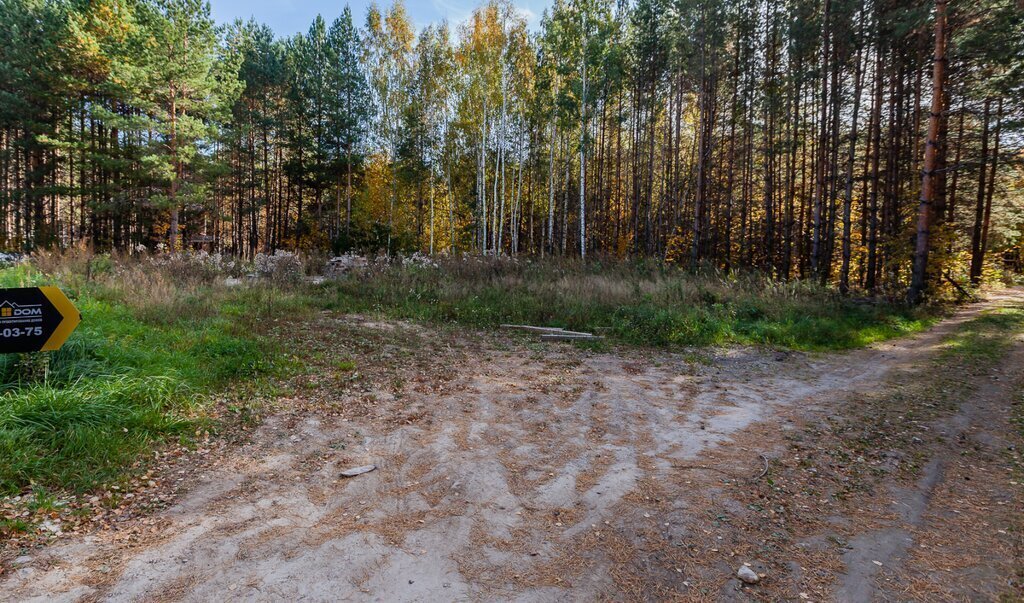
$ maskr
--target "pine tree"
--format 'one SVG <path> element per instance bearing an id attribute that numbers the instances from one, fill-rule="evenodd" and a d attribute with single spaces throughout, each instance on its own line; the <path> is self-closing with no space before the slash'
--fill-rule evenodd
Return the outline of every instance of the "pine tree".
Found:
<path id="1" fill-rule="evenodd" d="M 151 115 L 150 128 L 160 135 L 141 160 L 166 187 L 166 193 L 154 195 L 150 201 L 169 210 L 168 242 L 171 249 L 179 248 L 180 215 L 182 207 L 204 204 L 206 192 L 202 175 L 197 168 L 201 160 L 200 147 L 211 135 L 212 120 L 230 107 L 231 99 L 241 89 L 234 74 L 217 74 L 218 37 L 210 12 L 209 3 L 202 0 L 156 0 L 153 5 L 144 5 L 140 10 L 139 18 L 146 36 L 139 44 L 143 66 L 137 73 L 138 104 Z"/>
<path id="2" fill-rule="evenodd" d="M 345 209 L 344 214 L 345 236 L 351 235 L 352 196 L 352 179 L 354 163 L 363 146 L 367 142 L 365 133 L 372 116 L 372 107 L 369 97 L 369 88 L 360 55 L 361 51 L 360 37 L 353 23 L 350 9 L 346 5 L 341 16 L 332 24 L 328 36 L 328 42 L 335 63 L 329 69 L 330 107 L 329 120 L 330 136 L 333 149 L 334 167 L 342 166 L 345 175 L 344 194 Z M 337 216 L 341 216 L 341 197 L 339 193 Z M 335 236 L 339 233 L 336 227 Z"/>

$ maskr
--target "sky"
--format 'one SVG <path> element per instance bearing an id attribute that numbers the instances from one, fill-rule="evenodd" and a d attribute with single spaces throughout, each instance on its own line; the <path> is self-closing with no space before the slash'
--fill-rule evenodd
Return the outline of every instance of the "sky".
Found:
<path id="1" fill-rule="evenodd" d="M 210 0 L 213 15 L 218 23 L 229 23 L 238 18 L 247 20 L 251 17 L 271 27 L 277 35 L 283 37 L 306 31 L 317 14 L 321 14 L 329 24 L 340 14 L 345 4 L 345 0 Z M 485 0 L 405 0 L 406 9 L 417 28 L 446 19 L 453 27 L 468 18 L 474 8 L 482 4 Z M 550 5 L 550 0 L 516 0 L 515 4 L 527 19 L 531 30 L 537 30 L 543 10 Z M 354 19 L 359 27 L 365 23 L 366 10 L 372 0 L 349 0 Z M 391 0 L 378 0 L 377 5 L 383 9 L 391 5 Z"/>

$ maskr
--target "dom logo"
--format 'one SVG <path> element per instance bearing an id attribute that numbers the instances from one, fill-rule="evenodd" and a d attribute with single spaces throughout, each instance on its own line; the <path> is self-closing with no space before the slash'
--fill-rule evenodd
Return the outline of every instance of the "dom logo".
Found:
<path id="1" fill-rule="evenodd" d="M 18 304 L 13 304 L 5 301 L 0 308 L 0 318 L 23 317 L 42 316 L 43 312 L 42 307 L 38 305 L 19 306 Z"/>

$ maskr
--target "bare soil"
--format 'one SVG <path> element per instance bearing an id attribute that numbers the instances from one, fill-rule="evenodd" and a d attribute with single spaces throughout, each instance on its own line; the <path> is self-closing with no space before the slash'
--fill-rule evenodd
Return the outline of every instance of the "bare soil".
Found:
<path id="1" fill-rule="evenodd" d="M 754 600 L 991 600 L 1019 597 L 1021 487 L 1018 473 L 1020 437 L 1009 419 L 1024 384 L 1024 342 L 1018 342 L 994 373 L 966 375 L 949 411 L 924 412 L 900 386 L 966 367 L 936 366 L 930 361 L 957 327 L 994 304 L 1023 305 L 1024 293 L 1013 291 L 971 307 L 924 334 L 849 353 L 813 355 L 745 348 L 679 354 L 628 349 L 593 351 L 566 344 L 538 344 L 528 337 L 463 332 L 325 313 L 301 325 L 282 325 L 276 335 L 294 341 L 294 353 L 311 366 L 245 443 L 230 449 L 193 479 L 168 509 L 84 536 L 67 537 L 32 552 L 0 576 L 0 601 L 343 600 L 371 601 Z M 858 433 L 877 420 L 879 407 L 895 413 L 891 431 L 873 438 Z M 759 584 L 743 585 L 735 576 L 742 563 L 763 576 Z M 375 464 L 375 471 L 344 479 L 342 470 Z"/>

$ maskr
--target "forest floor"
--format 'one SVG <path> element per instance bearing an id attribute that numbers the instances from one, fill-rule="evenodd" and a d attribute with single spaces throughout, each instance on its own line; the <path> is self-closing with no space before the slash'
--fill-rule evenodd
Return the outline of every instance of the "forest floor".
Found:
<path id="1" fill-rule="evenodd" d="M 240 433 L 238 445 L 216 447 L 201 464 L 173 464 L 159 480 L 178 484 L 168 507 L 80 535 L 72 535 L 4 562 L 0 600 L 309 600 L 313 601 L 564 600 L 1012 600 L 1022 596 L 1022 419 L 1024 411 L 1024 291 L 1008 290 L 964 309 L 926 332 L 848 352 L 785 352 L 753 347 L 697 348 L 687 353 L 613 346 L 596 349 L 536 342 L 532 338 L 323 311 L 304 321 L 282 321 L 268 333 L 311 361 L 258 427 Z M 736 578 L 741 565 L 749 564 L 761 581 L 747 585 Z M 345 469 L 373 463 L 378 469 L 349 479 L 339 475 Z"/>

